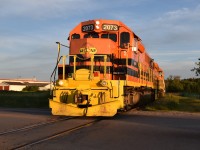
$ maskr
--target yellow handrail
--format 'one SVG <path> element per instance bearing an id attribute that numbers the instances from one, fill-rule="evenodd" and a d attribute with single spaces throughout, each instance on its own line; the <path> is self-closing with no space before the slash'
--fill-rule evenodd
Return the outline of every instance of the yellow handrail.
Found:
<path id="1" fill-rule="evenodd" d="M 106 69 L 107 55 L 91 55 L 91 71 L 90 69 L 91 73 L 91 79 L 93 79 L 94 65 L 94 58 L 97 57 L 101 56 L 104 57 L 104 74 L 103 72 L 104 76 L 104 79 L 106 79 Z M 65 71 L 66 58 L 70 56 L 73 56 L 74 60 L 73 66 L 74 70 L 73 71 L 74 77 L 75 79 L 76 71 L 76 58 L 79 56 L 75 55 L 63 55 L 62 58 L 63 56 L 62 61 L 63 65 L 62 63 L 63 67 L 63 81 L 65 78 L 65 73 L 66 69 Z"/>

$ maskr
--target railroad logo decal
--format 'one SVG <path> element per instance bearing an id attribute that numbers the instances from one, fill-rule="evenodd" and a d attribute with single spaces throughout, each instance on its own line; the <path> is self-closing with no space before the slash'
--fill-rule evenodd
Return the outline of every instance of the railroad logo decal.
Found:
<path id="1" fill-rule="evenodd" d="M 80 54 L 87 54 L 85 53 L 93 54 L 97 53 L 97 49 L 95 48 L 80 48 Z"/>

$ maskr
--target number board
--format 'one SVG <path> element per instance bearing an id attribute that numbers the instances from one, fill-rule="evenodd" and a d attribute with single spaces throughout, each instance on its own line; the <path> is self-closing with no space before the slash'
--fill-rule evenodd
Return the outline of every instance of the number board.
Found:
<path id="1" fill-rule="evenodd" d="M 119 29 L 118 30 L 118 25 L 114 24 L 103 24 L 102 26 L 102 30 L 113 31 L 118 31 Z"/>
<path id="2" fill-rule="evenodd" d="M 90 25 L 83 25 L 82 28 L 82 32 L 93 31 L 94 29 L 94 25 L 92 24 L 88 24 Z"/>

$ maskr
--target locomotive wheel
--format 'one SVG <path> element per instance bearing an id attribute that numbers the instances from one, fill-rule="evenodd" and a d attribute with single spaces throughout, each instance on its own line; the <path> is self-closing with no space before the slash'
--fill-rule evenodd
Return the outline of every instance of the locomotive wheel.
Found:
<path id="1" fill-rule="evenodd" d="M 139 92 L 135 92 L 133 96 L 133 103 L 134 105 L 138 103 L 140 100 L 140 93 Z"/>
<path id="2" fill-rule="evenodd" d="M 135 92 L 129 92 L 126 98 L 126 103 L 124 108 L 126 111 L 132 109 L 134 106 L 135 105 L 139 102 L 140 98 L 140 94 L 141 93 L 137 92 L 133 91 Z"/>

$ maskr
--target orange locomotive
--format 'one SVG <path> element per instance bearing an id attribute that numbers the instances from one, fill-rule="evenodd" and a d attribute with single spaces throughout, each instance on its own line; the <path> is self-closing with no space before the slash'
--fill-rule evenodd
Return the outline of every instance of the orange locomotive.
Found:
<path id="1" fill-rule="evenodd" d="M 140 38 L 128 27 L 120 21 L 112 20 L 90 20 L 88 21 L 82 22 L 71 31 L 68 38 L 70 46 L 69 47 L 69 55 L 58 57 L 57 65 L 58 65 L 58 79 L 55 83 L 53 90 L 53 95 L 50 101 L 50 106 L 52 109 L 52 114 L 56 115 L 79 116 L 112 116 L 116 114 L 118 110 L 128 110 L 141 101 L 153 100 L 158 96 L 164 93 L 165 89 L 164 78 L 164 74 L 162 70 L 147 53 L 143 44 L 142 43 Z M 55 80 L 56 71 L 56 67 L 52 75 Z M 62 44 L 58 43 L 59 52 Z M 66 65 L 66 60 L 68 60 L 70 64 Z M 62 57 L 62 64 L 59 63 Z"/>

